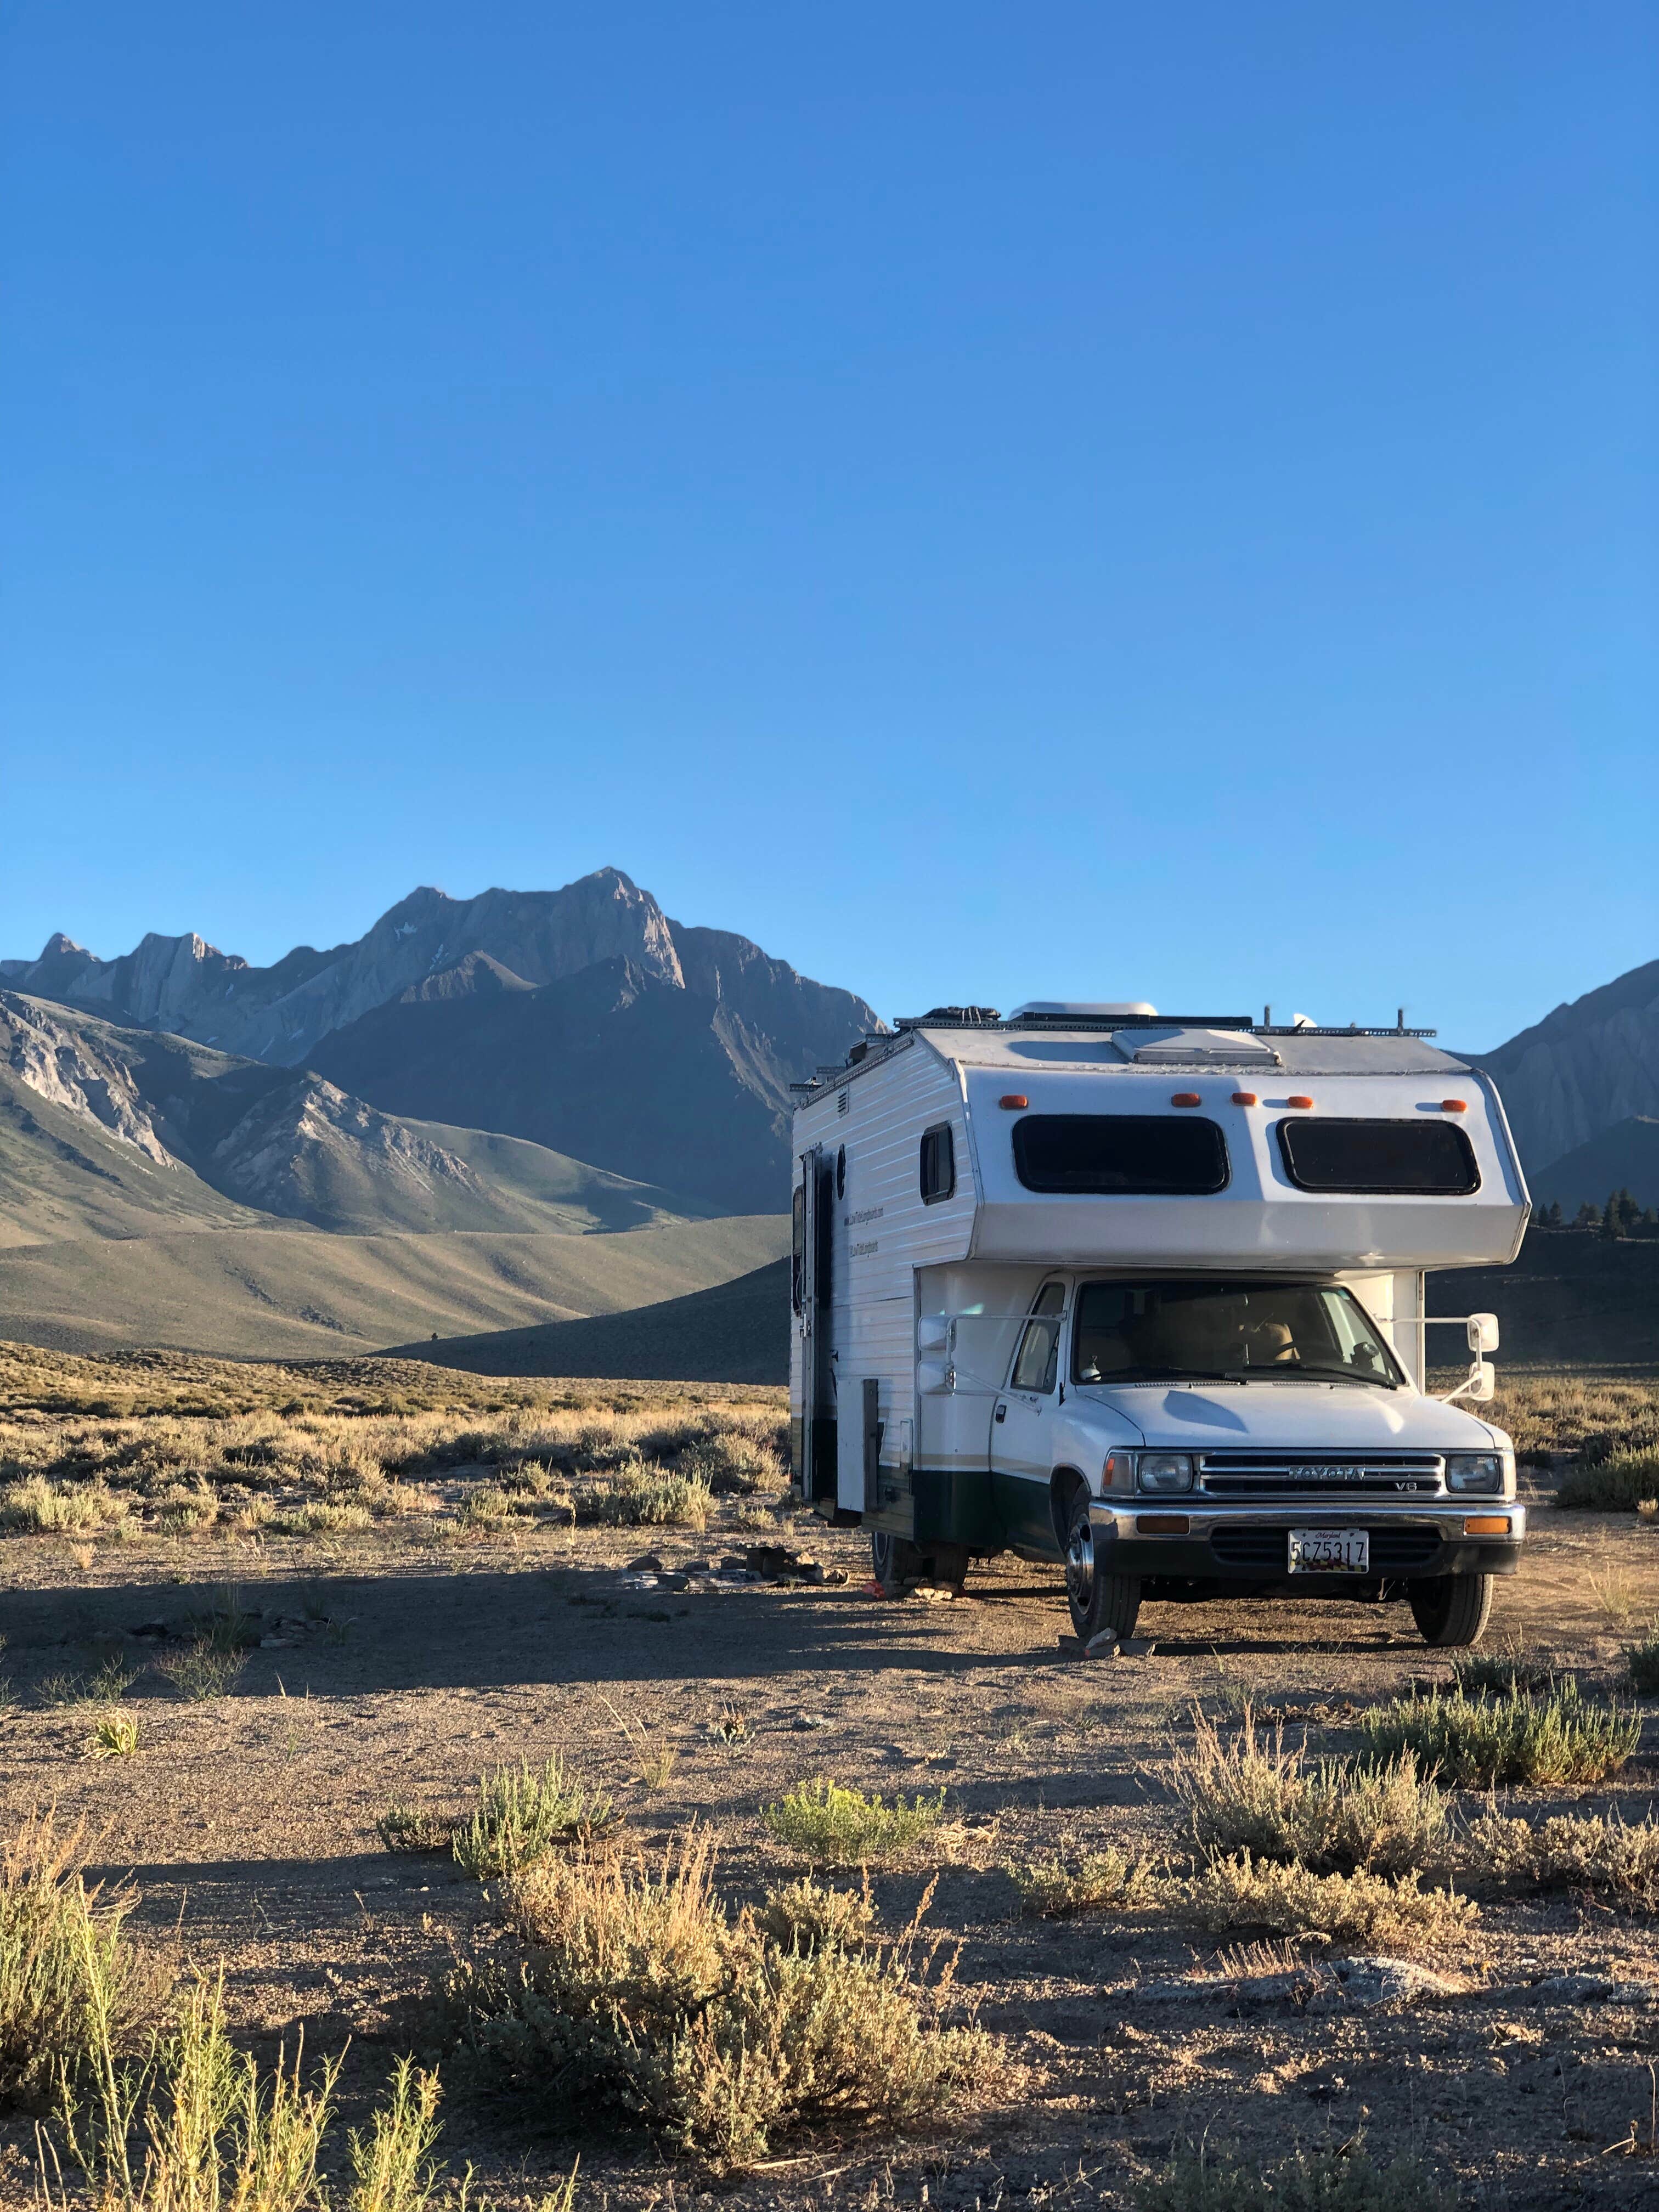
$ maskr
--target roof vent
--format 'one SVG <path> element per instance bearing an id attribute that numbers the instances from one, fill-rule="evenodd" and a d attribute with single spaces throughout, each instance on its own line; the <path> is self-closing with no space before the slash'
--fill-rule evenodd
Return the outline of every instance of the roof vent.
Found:
<path id="1" fill-rule="evenodd" d="M 1054 1020 L 1070 1018 L 1087 1021 L 1155 1016 L 1158 1010 L 1148 1002 L 1106 1002 L 1029 1001 L 1017 1007 L 1008 1018 L 1011 1021 L 1028 1018 Z"/>
<path id="2" fill-rule="evenodd" d="M 919 1018 L 921 1024 L 933 1022 L 947 1022 L 954 1024 L 994 1024 L 1000 1018 L 996 1008 L 977 1006 L 941 1006 L 933 1008 Z"/>
<path id="3" fill-rule="evenodd" d="M 1262 1040 L 1245 1032 L 1174 1026 L 1162 1030 L 1129 1029 L 1113 1034 L 1114 1047 L 1127 1059 L 1139 1064 L 1188 1066 L 1212 1064 L 1236 1066 L 1277 1066 L 1282 1064 L 1279 1053 Z"/>

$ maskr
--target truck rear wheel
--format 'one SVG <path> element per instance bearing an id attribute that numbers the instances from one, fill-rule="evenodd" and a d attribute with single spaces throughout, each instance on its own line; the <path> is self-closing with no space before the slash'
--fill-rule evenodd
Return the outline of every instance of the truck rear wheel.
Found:
<path id="1" fill-rule="evenodd" d="M 1468 1647 L 1477 1643 L 1487 1626 L 1492 1605 L 1494 1577 L 1488 1574 L 1471 1574 L 1417 1581 L 1409 1585 L 1408 1596 L 1414 1620 L 1425 1644 L 1437 1648 Z"/>
<path id="2" fill-rule="evenodd" d="M 1090 1492 L 1080 1486 L 1072 1499 L 1065 1554 L 1066 1594 L 1074 1632 L 1085 1644 L 1097 1636 L 1108 1632 L 1122 1640 L 1133 1633 L 1140 1605 L 1141 1586 L 1139 1578 L 1100 1572 L 1090 1516 Z"/>
<path id="3" fill-rule="evenodd" d="M 902 1596 L 908 1584 L 928 1580 L 949 1586 L 960 1594 L 969 1570 L 969 1554 L 965 1546 L 942 1543 L 927 1549 L 881 1530 L 871 1531 L 872 1573 L 886 1596 Z"/>

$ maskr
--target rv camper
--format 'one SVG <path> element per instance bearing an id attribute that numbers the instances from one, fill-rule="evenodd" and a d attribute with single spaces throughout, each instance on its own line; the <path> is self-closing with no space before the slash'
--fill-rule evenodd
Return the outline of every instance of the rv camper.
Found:
<path id="1" fill-rule="evenodd" d="M 1515 1573 L 1525 1528 L 1509 1437 L 1465 1407 L 1491 1398 L 1497 1322 L 1485 1314 L 1457 1324 L 1470 1356 L 1456 1388 L 1427 1395 L 1428 1364 L 1462 1365 L 1462 1343 L 1428 1345 L 1424 1285 L 1430 1270 L 1508 1263 L 1517 1254 L 1530 1203 L 1498 1094 L 1484 1074 L 1428 1043 L 1431 1032 L 1273 1027 L 1243 1018 L 1158 1018 L 1149 1006 L 1033 1003 L 1004 1019 L 988 1008 L 944 1007 L 866 1040 L 797 1093 L 790 1420 L 794 1478 L 804 1501 L 836 1524 L 868 1527 L 876 1576 L 891 1591 L 923 1578 L 960 1586 L 974 1562 L 1005 1551 L 1061 1565 L 1078 1636 L 1128 1636 L 1142 1602 L 1289 1596 L 1407 1601 L 1430 1644 L 1472 1644 L 1487 1621 L 1494 1577 Z"/>

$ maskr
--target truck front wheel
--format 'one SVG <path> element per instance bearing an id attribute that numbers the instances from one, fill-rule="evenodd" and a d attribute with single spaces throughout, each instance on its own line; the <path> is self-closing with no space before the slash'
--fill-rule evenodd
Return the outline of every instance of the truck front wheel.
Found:
<path id="1" fill-rule="evenodd" d="M 1425 1644 L 1438 1648 L 1469 1647 L 1477 1643 L 1488 1624 L 1493 1600 L 1493 1576 L 1480 1573 L 1438 1577 L 1411 1583 L 1407 1592 L 1414 1620 Z"/>
<path id="2" fill-rule="evenodd" d="M 1122 1640 L 1133 1633 L 1139 1607 L 1141 1587 L 1139 1578 L 1102 1572 L 1097 1560 L 1094 1532 L 1090 1516 L 1090 1492 L 1079 1485 L 1071 1502 L 1065 1554 L 1066 1593 L 1074 1632 L 1085 1644 L 1097 1636 L 1109 1632 Z"/>

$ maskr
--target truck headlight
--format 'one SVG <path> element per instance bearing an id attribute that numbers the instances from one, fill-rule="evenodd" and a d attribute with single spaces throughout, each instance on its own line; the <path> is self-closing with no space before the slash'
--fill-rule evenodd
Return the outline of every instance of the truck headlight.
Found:
<path id="1" fill-rule="evenodd" d="M 1444 1474 L 1449 1492 L 1500 1494 L 1505 1487 L 1505 1455 L 1495 1452 L 1447 1455 Z"/>
<path id="2" fill-rule="evenodd" d="M 1189 1492 L 1193 1486 L 1194 1473 L 1192 1458 L 1189 1455 L 1169 1453 L 1144 1453 L 1139 1455 L 1138 1472 L 1139 1490 L 1143 1492 L 1166 1494 Z"/>

